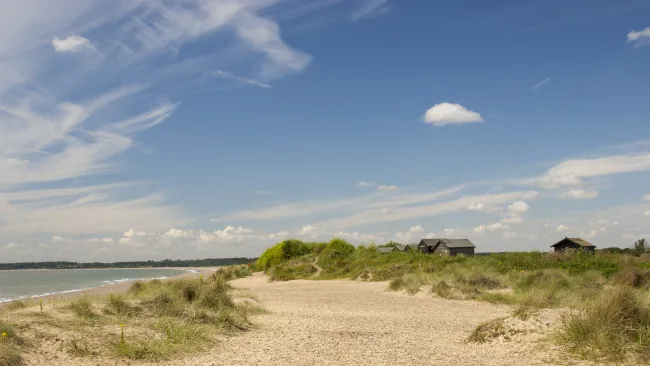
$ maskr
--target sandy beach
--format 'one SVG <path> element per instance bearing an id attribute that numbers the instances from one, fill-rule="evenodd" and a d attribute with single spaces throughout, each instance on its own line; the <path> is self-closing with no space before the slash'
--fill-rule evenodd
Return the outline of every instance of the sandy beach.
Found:
<path id="1" fill-rule="evenodd" d="M 546 313 L 549 317 L 524 324 L 524 332 L 510 340 L 479 344 L 466 342 L 469 335 L 480 323 L 513 314 L 511 307 L 483 302 L 440 299 L 425 291 L 412 296 L 402 292 L 389 292 L 385 282 L 362 282 L 349 280 L 269 282 L 263 274 L 256 272 L 253 276 L 232 281 L 235 298 L 242 294 L 250 301 L 257 302 L 270 312 L 252 317 L 254 326 L 247 331 L 229 336 L 219 336 L 213 347 L 206 352 L 163 362 L 149 362 L 121 359 L 110 359 L 110 365 L 165 365 L 170 366 L 193 365 L 464 365 L 589 365 L 568 358 L 547 342 L 537 341 L 553 330 L 559 319 L 553 311 Z M 73 357 L 56 347 L 61 341 L 50 339 L 41 351 L 27 352 L 24 357 L 27 364 L 72 365 L 104 365 L 109 360 Z M 125 283 L 88 290 L 96 294 L 126 290 L 130 284 Z M 201 268 L 200 272 L 182 274 L 187 276 L 211 273 L 214 268 Z"/>
<path id="2" fill-rule="evenodd" d="M 456 301 L 434 298 L 429 292 L 413 296 L 400 292 L 388 292 L 386 282 L 362 282 L 342 280 L 322 281 L 301 280 L 269 283 L 264 275 L 257 273 L 250 277 L 232 281 L 233 286 L 251 291 L 270 314 L 255 317 L 256 329 L 241 335 L 225 339 L 207 354 L 169 362 L 164 365 L 433 365 L 530 365 L 583 364 L 555 356 L 553 346 L 544 346 L 535 341 L 541 336 L 534 333 L 511 342 L 495 344 L 476 344 L 466 342 L 468 335 L 482 322 L 509 315 L 513 312 L 510 307 L 472 301 Z"/>

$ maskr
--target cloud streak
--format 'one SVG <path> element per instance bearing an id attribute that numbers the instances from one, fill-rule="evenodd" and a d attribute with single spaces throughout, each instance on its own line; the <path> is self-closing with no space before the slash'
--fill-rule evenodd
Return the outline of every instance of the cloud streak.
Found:
<path id="1" fill-rule="evenodd" d="M 532 89 L 534 91 L 540 88 L 550 82 L 550 78 L 546 77 L 548 78 L 546 78 L 533 86 Z"/>

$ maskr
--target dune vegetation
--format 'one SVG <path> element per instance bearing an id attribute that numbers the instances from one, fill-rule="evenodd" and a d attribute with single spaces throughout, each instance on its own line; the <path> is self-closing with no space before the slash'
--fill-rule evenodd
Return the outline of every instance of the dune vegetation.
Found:
<path id="1" fill-rule="evenodd" d="M 393 252 L 382 255 L 374 245 L 356 247 L 340 239 L 334 239 L 328 243 L 306 243 L 296 240 L 283 241 L 263 253 L 256 264 L 258 269 L 266 271 L 270 281 L 284 281 L 298 279 L 348 279 L 368 281 L 388 281 L 388 290 L 411 293 L 430 293 L 436 297 L 458 300 L 477 300 L 514 306 L 513 316 L 524 319 L 542 309 L 565 309 L 562 324 L 551 339 L 578 357 L 594 360 L 620 361 L 630 359 L 643 363 L 650 362 L 650 253 L 636 244 L 632 250 L 608 250 L 591 253 L 571 251 L 562 253 L 518 252 L 473 256 L 443 256 L 413 252 Z M 503 333 L 503 318 L 480 325 L 468 341 L 480 342 L 490 338 L 485 332 Z"/>
<path id="2" fill-rule="evenodd" d="M 236 266 L 218 270 L 208 277 L 189 277 L 165 280 L 135 281 L 125 293 L 114 293 L 103 296 L 83 296 L 68 300 L 54 300 L 42 302 L 34 300 L 13 302 L 0 309 L 0 366 L 22 365 L 21 352 L 27 352 L 44 344 L 53 342 L 61 345 L 71 357 L 85 357 L 142 359 L 157 361 L 203 350 L 210 346 L 218 335 L 240 332 L 251 326 L 248 315 L 264 311 L 261 307 L 249 299 L 237 299 L 228 280 L 251 275 L 247 266 Z"/>

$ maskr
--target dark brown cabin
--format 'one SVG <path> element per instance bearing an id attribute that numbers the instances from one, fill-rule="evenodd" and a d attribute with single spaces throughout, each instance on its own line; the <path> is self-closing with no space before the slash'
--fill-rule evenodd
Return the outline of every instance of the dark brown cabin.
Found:
<path id="1" fill-rule="evenodd" d="M 455 255 L 460 254 L 469 255 L 473 255 L 475 251 L 475 246 L 467 239 L 451 239 L 441 238 L 437 239 L 422 239 L 417 247 L 418 250 L 425 253 L 431 253 L 443 255 Z"/>
<path id="2" fill-rule="evenodd" d="M 596 246 L 585 240 L 580 238 L 571 238 L 565 237 L 565 238 L 556 243 L 551 246 L 555 252 L 561 252 L 569 249 L 578 250 L 583 250 L 591 252 L 595 252 Z"/>

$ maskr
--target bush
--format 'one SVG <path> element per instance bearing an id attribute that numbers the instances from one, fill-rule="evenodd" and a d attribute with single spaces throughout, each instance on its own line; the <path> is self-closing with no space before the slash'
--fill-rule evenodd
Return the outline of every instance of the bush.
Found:
<path id="1" fill-rule="evenodd" d="M 326 266 L 331 264 L 335 262 L 339 262 L 343 260 L 348 259 L 355 251 L 355 247 L 344 240 L 339 238 L 336 238 L 331 240 L 324 250 L 320 253 L 318 264 L 322 266 Z"/>
<path id="2" fill-rule="evenodd" d="M 631 287 L 636 288 L 646 288 L 650 287 L 650 270 L 643 268 L 639 268 L 628 266 L 619 271 L 613 275 L 612 280 L 613 283 Z"/>
<path id="3" fill-rule="evenodd" d="M 257 262 L 258 266 L 265 271 L 269 270 L 272 267 L 280 264 L 293 258 L 299 257 L 304 255 L 310 253 L 311 249 L 308 245 L 299 240 L 290 239 L 283 241 L 268 249 L 261 255 Z"/>

